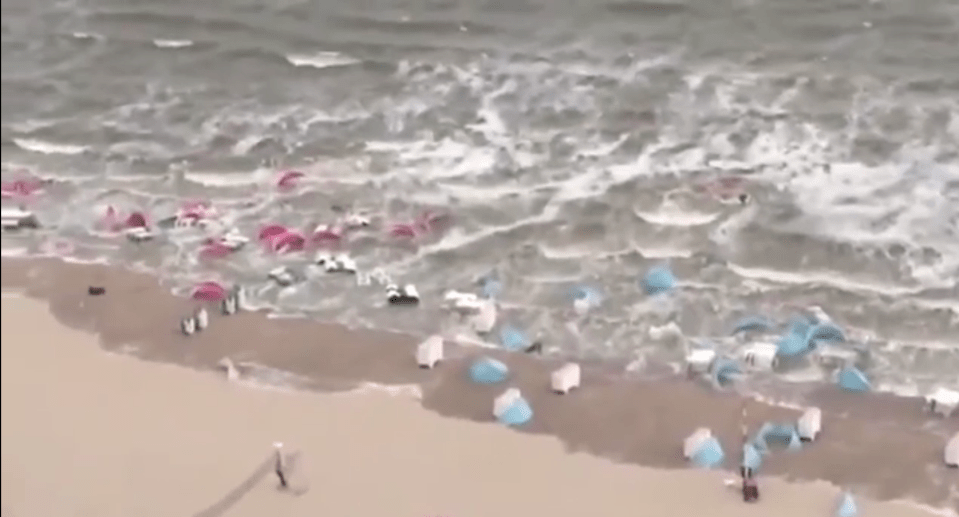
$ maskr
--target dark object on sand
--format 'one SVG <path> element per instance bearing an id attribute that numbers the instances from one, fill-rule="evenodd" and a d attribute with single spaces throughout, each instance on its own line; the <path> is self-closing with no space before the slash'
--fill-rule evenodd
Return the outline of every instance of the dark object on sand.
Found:
<path id="1" fill-rule="evenodd" d="M 759 498 L 759 494 L 758 485 L 753 477 L 744 477 L 742 484 L 742 493 L 744 502 L 756 502 Z"/>
<path id="2" fill-rule="evenodd" d="M 528 346 L 524 351 L 524 353 L 530 354 L 534 353 L 538 354 L 542 354 L 542 348 L 543 350 L 542 342 L 537 341 Z"/>
<path id="3" fill-rule="evenodd" d="M 92 296 L 99 296 L 105 294 L 105 289 L 104 287 L 94 286 L 89 286 L 88 289 L 88 294 Z"/>
<path id="4" fill-rule="evenodd" d="M 748 203 L 749 199 L 749 195 L 744 193 L 738 196 L 738 199 L 741 205 L 744 205 Z"/>

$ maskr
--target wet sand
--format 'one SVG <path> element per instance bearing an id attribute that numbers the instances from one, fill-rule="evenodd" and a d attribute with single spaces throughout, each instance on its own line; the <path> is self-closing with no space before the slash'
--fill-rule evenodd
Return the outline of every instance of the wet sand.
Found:
<path id="1" fill-rule="evenodd" d="M 413 337 L 350 329 L 301 320 L 267 319 L 264 314 L 246 313 L 224 319 L 214 314 L 210 330 L 188 339 L 178 334 L 177 322 L 195 303 L 172 296 L 151 277 L 108 267 L 65 264 L 53 260 L 32 261 L 3 259 L 2 278 L 4 289 L 25 289 L 29 295 L 48 301 L 55 318 L 70 326 L 99 333 L 104 347 L 111 351 L 133 346 L 141 358 L 211 369 L 224 356 L 238 362 L 251 361 L 309 377 L 314 390 L 345 390 L 363 381 L 387 384 L 420 384 L 425 407 L 444 415 L 489 422 L 491 399 L 505 387 L 478 387 L 467 382 L 464 370 L 477 351 L 464 348 L 448 350 L 452 358 L 435 371 L 421 371 L 412 363 Z M 537 413 L 527 432 L 558 436 L 567 450 L 590 452 L 620 462 L 667 468 L 684 467 L 680 452 L 682 438 L 698 426 L 709 426 L 721 439 L 727 451 L 727 468 L 737 467 L 741 407 L 746 404 L 752 430 L 762 421 L 795 419 L 795 411 L 740 399 L 737 395 L 713 393 L 693 383 L 678 379 L 651 381 L 626 380 L 608 367 L 592 366 L 584 371 L 584 389 L 562 398 L 549 393 L 547 383 L 551 362 L 516 356 L 505 358 L 514 372 L 512 384 L 521 388 Z M 908 498 L 940 507 L 955 507 L 957 501 L 948 499 L 950 491 L 959 491 L 957 477 L 940 463 L 944 437 L 959 428 L 957 419 L 937 420 L 924 413 L 919 400 L 880 395 L 848 395 L 826 387 L 810 396 L 826 411 L 822 438 L 800 453 L 775 452 L 767 461 L 762 473 L 806 480 L 822 479 L 881 500 Z M 578 462 L 592 462 L 611 476 L 622 476 L 623 496 L 601 495 L 595 497 L 638 497 L 636 485 L 661 483 L 641 480 L 642 471 L 653 479 L 683 479 L 683 483 L 709 478 L 702 490 L 718 489 L 717 498 L 731 497 L 714 475 L 679 470 L 654 475 L 637 467 L 612 466 L 606 461 L 563 455 L 553 440 L 525 436 L 495 427 L 435 418 L 407 404 L 375 398 L 362 398 L 362 408 L 342 409 L 370 422 L 368 429 L 392 430 L 370 440 L 396 440 L 396 460 L 403 456 L 397 451 L 419 444 L 399 444 L 398 432 L 410 439 L 419 433 L 398 431 L 406 425 L 392 421 L 399 416 L 374 416 L 403 408 L 410 420 L 435 422 L 427 425 L 462 427 L 454 441 L 469 450 L 475 448 L 465 429 L 478 429 L 511 443 L 541 444 L 549 460 L 521 460 L 526 467 L 506 467 L 504 472 L 524 474 L 516 477 L 516 485 L 575 486 L 585 483 L 607 491 L 587 476 L 581 481 L 551 479 L 555 470 L 579 471 Z M 223 422 L 192 426 L 205 429 L 243 429 L 243 433 L 257 434 L 251 427 L 278 425 L 291 437 L 284 440 L 303 444 L 321 439 L 330 416 L 304 416 L 326 412 L 322 407 L 348 406 L 340 396 L 295 396 L 249 392 L 229 396 L 252 400 L 264 397 L 264 407 L 283 406 L 289 399 L 290 412 L 261 418 L 253 411 L 219 415 L 220 402 L 211 400 L 200 405 L 187 388 L 164 388 L 163 394 L 197 409 L 197 416 L 175 416 L 162 429 L 197 420 Z M 266 455 L 276 432 L 266 428 L 239 451 L 210 453 L 219 462 L 229 455 L 229 462 L 240 461 L 250 448 L 248 466 L 229 470 L 235 485 Z M 221 390 L 233 389 L 221 381 L 126 360 L 140 377 L 151 371 L 190 378 Z M 179 402 L 135 402 L 148 388 L 125 390 L 138 411 L 158 416 L 165 411 L 179 411 Z M 777 482 L 763 477 L 764 498 L 779 515 L 790 515 L 777 507 L 789 497 L 778 495 Z M 411 507 L 409 515 L 471 515 L 476 503 L 458 510 Z M 215 433 L 205 432 L 191 438 L 214 448 L 226 447 Z M 826 511 L 832 503 L 831 496 L 811 497 L 796 496 Z M 662 515 L 672 515 L 669 504 L 677 504 L 676 511 L 690 511 L 688 497 L 678 502 L 663 501 Z M 7 390 L 9 361 L 4 362 L 4 422 L 8 422 L 6 396 L 25 390 Z M 508 487 L 504 477 L 490 464 L 486 482 Z M 314 452 L 304 455 L 304 465 L 312 469 L 329 467 L 327 459 L 317 466 Z M 106 286 L 107 296 L 91 297 L 86 294 L 88 285 Z M 153 464 L 145 459 L 136 462 L 118 451 L 115 459 L 128 469 L 131 463 Z M 474 470 L 460 467 L 437 478 L 463 477 Z M 123 396 L 116 384 L 102 388 L 99 396 Z M 736 503 L 730 515 L 748 515 L 753 507 Z M 491 463 L 513 461 L 513 455 L 492 452 Z M 148 455 L 154 444 L 138 440 L 138 454 Z M 20 306 L 4 302 L 4 337 L 8 336 L 8 306 Z M 910 511 L 898 506 L 883 515 L 911 515 Z M 566 490 L 559 510 L 571 508 Z M 4 459 L 4 492 L 8 491 L 6 455 Z M 36 416 L 23 401 L 24 413 Z M 204 491 L 193 486 L 183 494 Z M 798 489 L 783 484 L 783 493 Z M 654 491 L 666 494 L 666 484 Z M 75 376 L 86 377 L 84 366 Z M 823 514 L 806 510 L 803 516 Z M 597 509 L 595 504 L 576 510 Z M 4 444 L 9 435 L 4 423 Z M 755 515 L 769 515 L 768 508 Z M 193 454 L 205 454 L 200 446 Z M 613 504 L 607 514 L 616 515 Z M 6 360 L 9 346 L 3 345 Z"/>

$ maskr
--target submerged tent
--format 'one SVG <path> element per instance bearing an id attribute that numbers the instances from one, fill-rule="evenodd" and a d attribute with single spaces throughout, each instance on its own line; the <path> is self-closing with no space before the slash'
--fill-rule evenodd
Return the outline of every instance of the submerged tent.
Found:
<path id="1" fill-rule="evenodd" d="M 824 341 L 842 342 L 847 341 L 843 331 L 836 326 L 830 323 L 819 323 L 810 328 L 807 334 L 807 341 L 811 342 L 819 340 Z"/>
<path id="2" fill-rule="evenodd" d="M 855 392 L 866 392 L 871 390 L 870 382 L 863 372 L 853 366 L 847 366 L 840 371 L 837 376 L 837 383 L 843 390 Z"/>
<path id="3" fill-rule="evenodd" d="M 770 440 L 776 440 L 786 445 L 787 449 L 794 450 L 798 447 L 801 447 L 801 441 L 795 426 L 790 424 L 766 422 L 761 427 L 752 441 L 752 445 L 756 447 L 759 452 L 767 452 L 769 449 L 769 444 Z"/>
<path id="4" fill-rule="evenodd" d="M 667 266 L 657 266 L 648 270 L 641 282 L 644 292 L 648 295 L 655 295 L 664 293 L 669 291 L 675 286 L 676 278 Z"/>
<path id="5" fill-rule="evenodd" d="M 527 400 L 522 397 L 518 397 L 497 417 L 498 421 L 504 425 L 511 426 L 519 426 L 528 422 L 532 419 L 533 413 L 532 409 Z"/>
<path id="6" fill-rule="evenodd" d="M 739 320 L 735 325 L 731 333 L 734 334 L 745 332 L 768 332 L 774 327 L 773 322 L 767 318 L 760 316 L 748 316 Z"/>
<path id="7" fill-rule="evenodd" d="M 859 514 L 858 507 L 850 492 L 846 492 L 841 495 L 835 514 L 836 517 L 857 517 Z"/>
<path id="8" fill-rule="evenodd" d="M 690 458 L 691 462 L 695 465 L 702 468 L 714 468 L 720 466 L 724 460 L 724 452 L 720 443 L 715 437 L 711 436 L 701 442 L 699 446 L 692 454 Z"/>
<path id="9" fill-rule="evenodd" d="M 781 338 L 777 343 L 777 355 L 784 357 L 795 357 L 803 355 L 810 351 L 809 344 L 804 335 L 794 332 L 790 332 Z"/>
<path id="10" fill-rule="evenodd" d="M 482 384 L 493 384 L 503 382 L 508 377 L 508 368 L 504 363 L 491 358 L 485 357 L 478 360 L 472 364 L 469 370 L 469 376 L 474 382 Z"/>
<path id="11" fill-rule="evenodd" d="M 510 325 L 507 325 L 500 329 L 500 340 L 502 345 L 506 350 L 513 351 L 524 351 L 530 346 L 531 342 L 525 334 L 524 332 Z"/>

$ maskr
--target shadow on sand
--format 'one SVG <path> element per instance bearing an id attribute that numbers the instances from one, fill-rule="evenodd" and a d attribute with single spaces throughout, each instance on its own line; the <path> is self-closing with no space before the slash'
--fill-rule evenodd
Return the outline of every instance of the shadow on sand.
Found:
<path id="1" fill-rule="evenodd" d="M 193 515 L 193 517 L 218 517 L 222 515 L 235 505 L 261 481 L 266 476 L 273 473 L 274 459 L 272 453 L 242 482 L 216 502 L 205 509 Z M 307 492 L 308 487 L 289 487 L 284 489 L 278 484 L 276 489 L 294 496 L 299 496 Z M 287 471 L 292 474 L 300 454 L 296 452 L 287 456 Z"/>

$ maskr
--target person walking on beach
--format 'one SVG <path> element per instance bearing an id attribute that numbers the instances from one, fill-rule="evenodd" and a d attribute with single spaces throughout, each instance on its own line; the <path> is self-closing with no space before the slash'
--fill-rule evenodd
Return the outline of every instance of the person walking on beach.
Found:
<path id="1" fill-rule="evenodd" d="M 283 448 L 283 444 L 280 442 L 274 442 L 275 454 L 275 472 L 279 480 L 281 488 L 285 489 L 288 487 L 286 475 L 286 463 L 282 448 Z"/>

